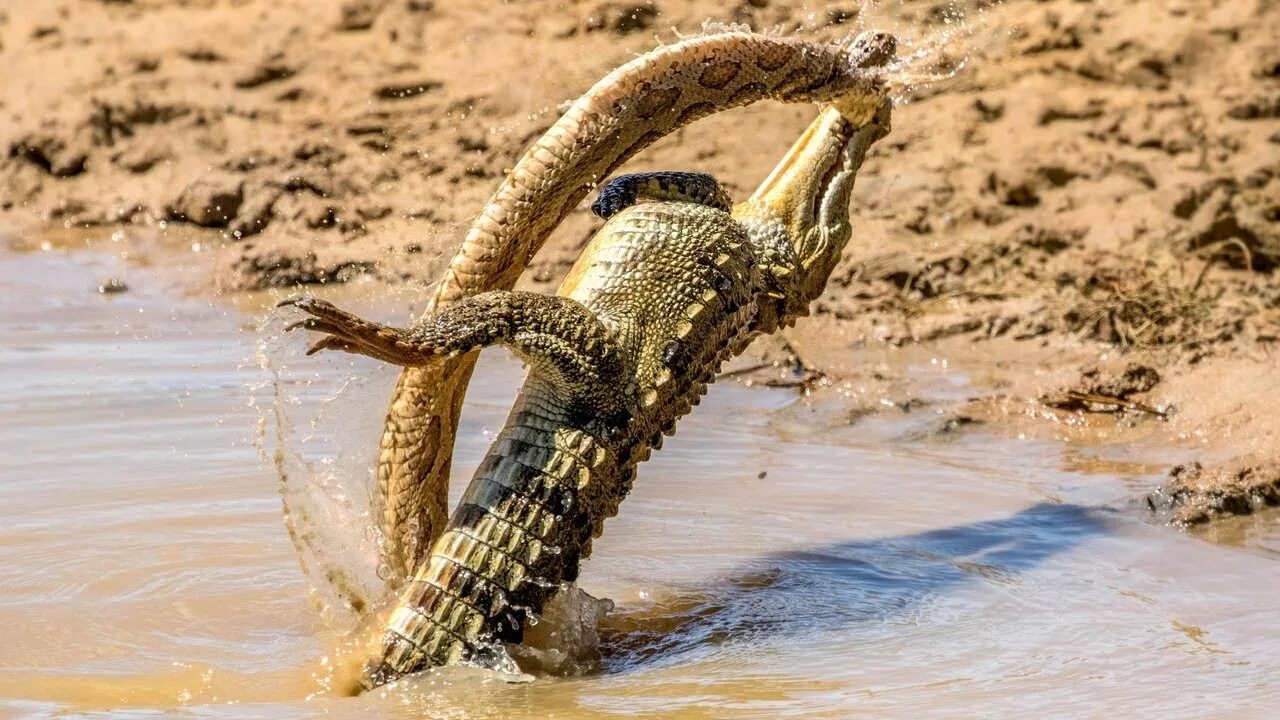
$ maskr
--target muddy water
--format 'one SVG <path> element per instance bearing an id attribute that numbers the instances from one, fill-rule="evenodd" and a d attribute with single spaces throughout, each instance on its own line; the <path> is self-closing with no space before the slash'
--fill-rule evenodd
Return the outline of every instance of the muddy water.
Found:
<path id="1" fill-rule="evenodd" d="M 1240 531 L 1230 545 L 1214 544 L 1147 523 L 1128 499 L 1151 482 L 1154 470 L 1124 452 L 1035 443 L 971 432 L 930 436 L 928 409 L 848 424 L 837 405 L 813 405 L 787 392 L 719 385 L 642 475 L 582 574 L 585 589 L 619 603 L 605 627 L 606 668 L 601 674 L 510 685 L 465 670 L 432 674 L 359 698 L 331 697 L 315 679 L 336 638 L 319 619 L 281 519 L 281 498 L 270 457 L 275 435 L 265 401 L 278 387 L 294 430 L 284 451 L 346 477 L 335 503 L 350 515 L 321 517 L 337 546 L 318 550 L 369 584 L 360 488 L 393 373 L 361 358 L 296 359 L 295 338 L 276 347 L 279 387 L 258 364 L 257 310 L 181 297 L 180 287 L 110 253 L 0 252 L 0 716 L 399 717 L 909 717 L 989 715 L 1250 717 L 1271 714 L 1279 697 L 1280 553 L 1264 531 Z M 488 353 L 477 376 L 458 446 L 458 476 L 468 476 L 511 399 L 521 369 L 501 353 Z M 925 365 L 913 371 L 934 397 L 964 392 L 963 377 Z M 130 293 L 99 295 L 98 281 L 117 274 L 131 283 Z M 369 300 L 383 317 L 404 313 L 398 302 Z"/>

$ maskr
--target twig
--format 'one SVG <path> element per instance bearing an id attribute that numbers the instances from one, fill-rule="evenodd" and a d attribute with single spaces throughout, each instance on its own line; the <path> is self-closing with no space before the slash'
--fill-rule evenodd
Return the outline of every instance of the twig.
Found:
<path id="1" fill-rule="evenodd" d="M 785 332 L 780 332 L 779 335 L 785 348 L 795 359 L 799 369 L 807 373 L 818 373 L 817 368 L 808 362 Z"/>
<path id="2" fill-rule="evenodd" d="M 772 367 L 774 363 L 766 362 L 763 362 L 745 367 L 722 372 L 717 375 L 717 379 L 725 379 L 747 374 L 766 368 Z"/>
<path id="3" fill-rule="evenodd" d="M 1168 412 L 1140 401 L 1126 399 L 1114 396 L 1097 393 L 1089 393 L 1073 390 L 1067 390 L 1056 396 L 1050 395 L 1043 396 L 1040 400 L 1044 405 L 1065 409 L 1077 409 L 1097 412 L 1089 406 L 1113 406 L 1115 410 L 1101 412 L 1111 412 L 1121 410 L 1130 410 L 1143 412 L 1157 416 L 1163 419 L 1168 417 Z"/>

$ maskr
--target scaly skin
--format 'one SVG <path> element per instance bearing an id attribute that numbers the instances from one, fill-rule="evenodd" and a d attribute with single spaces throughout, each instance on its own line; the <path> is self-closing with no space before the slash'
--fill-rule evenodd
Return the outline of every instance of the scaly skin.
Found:
<path id="1" fill-rule="evenodd" d="M 885 38 L 872 32 L 841 44 L 819 44 L 792 37 L 727 32 L 683 41 L 654 50 L 618 68 L 591 88 L 520 160 L 474 222 L 439 286 L 427 312 L 441 308 L 460 298 L 486 291 L 510 289 L 553 228 L 599 183 L 636 152 L 695 120 L 720 111 L 765 99 L 799 102 L 837 101 L 855 123 L 869 120 L 883 96 L 881 79 L 871 68 Z M 387 415 L 379 450 L 377 507 L 386 543 L 384 561 L 402 579 L 411 576 L 446 524 L 448 476 L 458 417 L 476 357 L 475 353 L 406 369 L 399 378 Z"/>
<path id="2" fill-rule="evenodd" d="M 415 571 L 388 620 L 380 653 L 367 665 L 364 686 L 372 687 L 423 667 L 467 660 L 499 668 L 509 663 L 499 643 L 518 641 L 530 614 L 537 612 L 562 581 L 574 579 L 605 519 L 615 514 L 641 463 L 705 392 L 724 360 L 743 349 L 755 335 L 794 321 L 821 290 L 849 235 L 848 202 L 855 174 L 871 144 L 888 132 L 889 108 L 883 89 L 865 69 L 883 64 L 892 53 L 892 39 L 876 34 L 854 46 L 863 80 L 843 86 L 756 194 L 727 214 L 721 207 L 724 195 L 693 176 L 623 180 L 622 202 L 608 206 L 609 220 L 584 251 L 555 297 L 505 291 L 450 297 L 445 283 L 434 310 L 407 331 L 365 322 L 316 299 L 289 300 L 312 316 L 294 325 L 328 333 L 315 347 L 365 354 L 411 368 L 403 377 L 418 382 L 451 365 L 465 375 L 477 348 L 500 342 L 511 347 L 531 365 L 528 380 L 508 419 L 445 528 Z M 470 238 L 451 269 L 451 278 L 500 277 L 526 260 L 506 247 L 505 260 L 484 256 Z M 760 52 L 807 47 L 797 41 L 735 34 L 736 62 L 744 64 L 743 42 Z M 457 409 L 436 407 L 435 427 L 452 429 Z M 668 61 L 666 72 L 694 74 L 690 66 Z M 451 392 L 462 392 L 454 376 L 436 375 Z M 632 106 L 649 102 L 653 86 L 629 102 Z M 584 150 L 587 163 L 607 153 L 597 148 Z M 655 201 L 624 207 L 633 195 Z M 716 68 L 703 57 L 693 68 Z M 839 75 L 828 62 L 825 79 Z M 792 80 L 766 87 L 792 87 Z M 623 159 L 634 150 L 610 154 Z"/>

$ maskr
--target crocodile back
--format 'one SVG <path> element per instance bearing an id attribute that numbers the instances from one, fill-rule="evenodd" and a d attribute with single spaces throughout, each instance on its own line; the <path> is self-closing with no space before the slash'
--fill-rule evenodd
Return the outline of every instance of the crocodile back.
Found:
<path id="1" fill-rule="evenodd" d="M 690 376 L 689 364 L 702 356 L 700 350 L 715 347 L 722 331 L 729 329 L 738 310 L 752 305 L 759 278 L 753 252 L 744 229 L 724 211 L 690 202 L 645 202 L 615 214 L 590 241 L 556 293 L 582 303 L 596 314 L 635 362 L 634 374 L 642 393 L 655 389 L 661 397 L 669 375 Z M 675 365 L 665 355 L 676 352 Z"/>
<path id="2" fill-rule="evenodd" d="M 744 228 L 723 211 L 691 203 L 665 202 L 639 204 L 618 213 L 594 236 L 558 292 L 585 305 L 609 329 L 622 350 L 627 373 L 618 382 L 618 412 L 609 416 L 589 415 L 571 404 L 572 390 L 531 372 L 511 413 L 429 555 L 405 589 L 388 622 L 381 655 L 370 670 L 369 685 L 425 667 L 467 659 L 501 667 L 506 661 L 500 643 L 520 640 L 522 628 L 562 581 L 576 578 L 579 566 L 631 487 L 636 467 L 697 401 L 754 318 L 760 274 Z"/>

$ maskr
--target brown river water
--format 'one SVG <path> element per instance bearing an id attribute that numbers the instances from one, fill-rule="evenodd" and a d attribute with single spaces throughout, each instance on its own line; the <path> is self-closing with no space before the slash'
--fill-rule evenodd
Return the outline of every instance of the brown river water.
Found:
<path id="1" fill-rule="evenodd" d="M 106 252 L 0 252 L 0 717 L 400 718 L 779 718 L 1045 716 L 1274 717 L 1280 704 L 1280 544 L 1275 533 L 1250 533 L 1234 544 L 1213 544 L 1151 522 L 1132 499 L 1156 481 L 1152 451 L 1072 446 L 974 432 L 922 434 L 930 409 L 849 422 L 836 403 L 800 399 L 791 391 L 720 383 L 643 470 L 633 492 L 583 568 L 583 588 L 618 605 L 603 627 L 604 668 L 595 674 L 511 684 L 475 670 L 436 671 L 354 699 L 325 692 L 324 666 L 339 637 L 315 612 L 313 599 L 333 599 L 325 582 L 311 589 L 282 521 L 281 487 L 273 459 L 291 473 L 285 499 L 310 506 L 312 552 L 358 588 L 377 592 L 366 515 L 368 470 L 394 370 L 348 356 L 300 358 L 301 337 L 276 338 L 261 301 L 234 303 L 184 296 L 182 278 Z M 467 478 L 508 408 L 523 371 L 503 352 L 488 352 L 473 384 L 458 443 L 455 478 Z M 406 316 L 407 302 L 358 286 L 342 290 L 342 301 L 387 320 Z M 925 362 L 908 368 L 935 398 L 965 394 L 964 375 Z M 106 276 L 124 277 L 131 291 L 107 296 L 95 289 Z M 352 619 L 335 610 L 330 620 L 338 628 Z"/>

